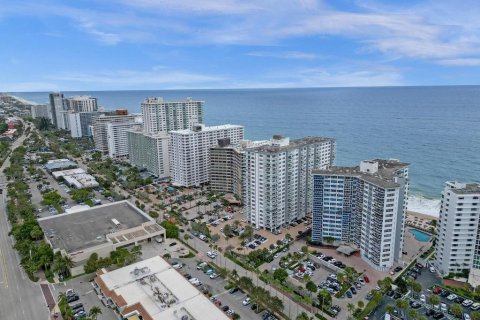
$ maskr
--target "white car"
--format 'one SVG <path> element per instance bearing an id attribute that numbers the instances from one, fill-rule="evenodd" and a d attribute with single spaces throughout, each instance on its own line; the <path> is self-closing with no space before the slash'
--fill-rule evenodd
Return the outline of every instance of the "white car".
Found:
<path id="1" fill-rule="evenodd" d="M 177 262 L 173 264 L 172 263 L 172 267 L 175 269 L 180 269 L 184 266 L 182 265 L 184 264 Z"/>
<path id="2" fill-rule="evenodd" d="M 212 273 L 209 277 L 210 279 L 214 279 L 218 277 L 218 274 L 214 273 Z"/>
<path id="3" fill-rule="evenodd" d="M 469 314 L 468 313 L 464 313 L 463 316 L 463 320 L 471 320 L 471 318 Z"/>
<path id="4" fill-rule="evenodd" d="M 447 305 L 445 303 L 441 303 L 440 308 L 441 311 L 443 312 L 447 312 Z"/>
<path id="5" fill-rule="evenodd" d="M 480 303 L 475 303 L 471 305 L 470 309 L 475 311 L 480 309 Z"/>
<path id="6" fill-rule="evenodd" d="M 464 301 L 463 301 L 462 305 L 465 307 L 470 307 L 473 303 L 473 301 L 468 299 Z"/>
<path id="7" fill-rule="evenodd" d="M 280 253 L 276 253 L 274 256 L 275 259 L 279 257 L 280 255 Z"/>
<path id="8" fill-rule="evenodd" d="M 425 303 L 426 303 L 426 297 L 423 293 L 420 297 L 420 302 Z"/>
<path id="9" fill-rule="evenodd" d="M 435 273 L 435 268 L 433 267 L 431 267 L 429 268 L 430 272 Z"/>
<path id="10" fill-rule="evenodd" d="M 251 302 L 251 301 L 250 297 L 248 297 L 244 299 L 242 303 L 245 307 L 246 306 L 250 304 Z"/>
<path id="11" fill-rule="evenodd" d="M 205 267 L 207 264 L 206 262 L 203 262 L 198 265 L 197 266 L 197 270 L 199 270 Z"/>
<path id="12" fill-rule="evenodd" d="M 447 300 L 451 301 L 455 300 L 458 296 L 455 294 L 449 294 L 451 295 L 447 296 Z"/>
<path id="13" fill-rule="evenodd" d="M 192 278 L 188 280 L 190 283 L 198 282 L 199 281 L 198 278 Z"/>

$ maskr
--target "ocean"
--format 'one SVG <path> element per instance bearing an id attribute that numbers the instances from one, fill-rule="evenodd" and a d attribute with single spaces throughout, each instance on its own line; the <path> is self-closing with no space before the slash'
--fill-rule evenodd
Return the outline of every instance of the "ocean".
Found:
<path id="1" fill-rule="evenodd" d="M 214 125 L 230 123 L 244 125 L 246 139 L 269 139 L 274 133 L 296 138 L 311 135 L 332 137 L 337 140 L 337 165 L 357 165 L 362 159 L 393 158 L 410 163 L 411 197 L 409 201 L 409 210 L 438 216 L 439 200 L 445 181 L 451 180 L 480 182 L 480 86 L 443 86 L 439 87 L 396 87 L 348 88 L 263 89 L 136 91 L 94 91 L 64 92 L 65 96 L 78 95 L 91 95 L 97 97 L 99 104 L 107 109 L 125 108 L 132 112 L 140 112 L 140 102 L 147 97 L 163 97 L 167 100 L 184 99 L 188 97 L 205 101 L 204 120 L 207 125 Z M 27 100 L 39 103 L 48 103 L 48 92 L 23 92 L 13 94 Z"/>

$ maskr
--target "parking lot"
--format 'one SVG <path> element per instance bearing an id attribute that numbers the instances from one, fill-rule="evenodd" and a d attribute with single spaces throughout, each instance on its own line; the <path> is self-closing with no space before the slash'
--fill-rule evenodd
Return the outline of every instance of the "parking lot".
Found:
<path id="1" fill-rule="evenodd" d="M 97 318 L 100 320 L 119 320 L 113 310 L 103 305 L 101 301 L 96 294 L 92 286 L 90 281 L 94 279 L 92 275 L 84 275 L 70 280 L 69 279 L 68 283 L 49 284 L 52 293 L 56 301 L 58 301 L 58 297 L 61 292 L 65 292 L 69 289 L 73 289 L 78 296 L 79 296 L 79 300 L 70 303 L 71 306 L 81 303 L 87 313 L 93 306 L 97 306 L 101 308 L 102 314 Z"/>
<path id="2" fill-rule="evenodd" d="M 79 204 L 76 201 L 72 200 L 69 192 L 70 188 L 64 184 L 54 179 L 52 175 L 46 172 L 39 165 L 38 168 L 45 172 L 42 176 L 36 179 L 27 176 L 27 182 L 28 182 L 32 197 L 32 203 L 37 207 L 37 217 L 41 218 L 64 212 L 65 210 Z M 50 208 L 42 204 L 43 197 L 41 190 L 46 187 L 56 191 L 57 191 L 60 196 L 65 199 L 65 203 L 62 205 L 61 212 L 59 212 L 53 208 Z M 110 203 L 110 201 L 102 195 L 99 191 L 94 189 L 92 191 L 94 199 L 100 200 L 100 204 Z"/>
<path id="3" fill-rule="evenodd" d="M 430 272 L 428 268 L 421 268 L 416 280 L 422 285 L 422 290 L 417 296 L 410 293 L 406 296 L 390 292 L 385 296 L 381 304 L 372 317 L 379 320 L 385 313 L 386 306 L 390 304 L 395 306 L 396 300 L 400 299 L 404 299 L 408 301 L 411 308 L 415 309 L 419 315 L 425 316 L 429 319 L 456 319 L 453 315 L 449 314 L 450 307 L 456 303 L 461 305 L 463 310 L 464 315 L 470 315 L 472 311 L 472 306 L 476 311 L 480 310 L 480 304 L 475 306 L 473 302 L 466 302 L 467 298 L 451 296 L 451 292 L 447 290 L 435 289 L 435 286 L 441 285 L 442 281 L 435 273 Z M 434 306 L 430 303 L 429 296 L 436 295 L 439 297 L 440 303 Z M 402 311 L 398 308 L 395 308 L 394 314 L 401 316 L 406 319 L 409 319 L 407 315 L 402 315 Z"/>
<path id="4" fill-rule="evenodd" d="M 180 272 L 185 275 L 188 275 L 199 280 L 203 284 L 198 288 L 202 289 L 204 287 L 216 298 L 217 304 L 220 308 L 227 306 L 235 312 L 240 315 L 241 319 L 261 319 L 261 313 L 257 314 L 251 309 L 252 305 L 250 304 L 245 306 L 242 302 L 246 299 L 246 294 L 240 291 L 240 290 L 234 293 L 230 293 L 225 287 L 228 283 L 228 281 L 219 276 L 211 280 L 209 276 L 202 271 L 197 269 L 198 259 L 192 258 L 186 258 L 184 259 L 172 259 L 172 261 L 179 261 L 184 264 L 182 268 L 178 270 Z M 204 261 L 209 262 L 209 259 Z"/>

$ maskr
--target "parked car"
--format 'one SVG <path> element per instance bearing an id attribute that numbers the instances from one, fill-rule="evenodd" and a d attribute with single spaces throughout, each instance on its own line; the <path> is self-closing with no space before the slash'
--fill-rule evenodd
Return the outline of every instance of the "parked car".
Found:
<path id="1" fill-rule="evenodd" d="M 447 296 L 447 300 L 451 301 L 455 300 L 458 296 L 455 294 L 449 294 L 451 295 Z"/>
<path id="2" fill-rule="evenodd" d="M 464 307 L 470 307 L 473 303 L 473 301 L 468 299 L 467 299 L 463 301 L 462 304 Z"/>
<path id="3" fill-rule="evenodd" d="M 245 307 L 246 306 L 251 303 L 251 299 L 250 297 L 246 297 L 243 301 L 242 303 Z"/>
<path id="4" fill-rule="evenodd" d="M 348 291 L 347 289 L 346 294 L 346 295 L 348 298 L 352 298 L 352 294 L 349 289 Z"/>
<path id="5" fill-rule="evenodd" d="M 441 319 L 445 316 L 444 315 L 442 312 L 438 311 L 433 315 L 433 316 L 434 319 L 439 320 L 437 319 Z"/>
<path id="6" fill-rule="evenodd" d="M 447 305 L 445 303 L 441 303 L 440 306 L 440 310 L 443 312 L 447 312 Z"/>
<path id="7" fill-rule="evenodd" d="M 420 308 L 422 306 L 419 302 L 415 301 L 412 301 L 410 304 L 411 308 L 416 309 Z"/>
<path id="8" fill-rule="evenodd" d="M 73 294 L 75 295 L 67 296 L 67 303 L 71 303 L 72 302 L 77 301 L 79 300 L 79 296 L 77 294 Z"/>
<path id="9" fill-rule="evenodd" d="M 423 293 L 420 297 L 420 302 L 425 303 L 426 303 L 426 297 Z"/>
<path id="10" fill-rule="evenodd" d="M 473 303 L 470 307 L 470 309 L 475 311 L 480 309 L 480 303 Z"/>
<path id="11" fill-rule="evenodd" d="M 233 294 L 239 291 L 239 288 L 238 287 L 234 287 L 230 289 L 229 292 L 231 294 Z"/>

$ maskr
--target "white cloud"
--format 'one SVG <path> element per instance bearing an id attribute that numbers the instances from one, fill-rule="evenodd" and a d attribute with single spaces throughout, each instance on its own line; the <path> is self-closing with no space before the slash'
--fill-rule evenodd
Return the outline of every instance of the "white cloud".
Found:
<path id="1" fill-rule="evenodd" d="M 319 57 L 317 54 L 305 52 L 295 51 L 274 52 L 260 51 L 255 51 L 247 53 L 248 56 L 263 57 L 286 59 L 312 60 L 316 59 Z"/>
<path id="2" fill-rule="evenodd" d="M 18 82 L 10 83 L 12 82 L 6 83 L 0 83 L 0 92 L 32 92 L 49 91 L 53 91 L 60 90 L 60 87 L 55 83 L 51 82 L 35 81 L 30 82 Z"/>
<path id="3" fill-rule="evenodd" d="M 438 63 L 442 65 L 451 66 L 472 66 L 476 67 L 480 66 L 480 58 L 460 58 L 456 59 L 447 59 L 439 60 Z"/>
<path id="4" fill-rule="evenodd" d="M 217 86 L 222 83 L 225 77 L 214 75 L 210 75 L 170 69 L 166 67 L 157 66 L 145 71 L 127 70 L 113 70 L 86 72 L 72 72 L 49 75 L 47 78 L 52 81 L 61 82 L 63 87 L 69 87 L 77 89 L 91 87 L 105 89 L 121 89 L 125 88 L 136 89 L 153 89 L 200 88 L 208 88 Z"/>

